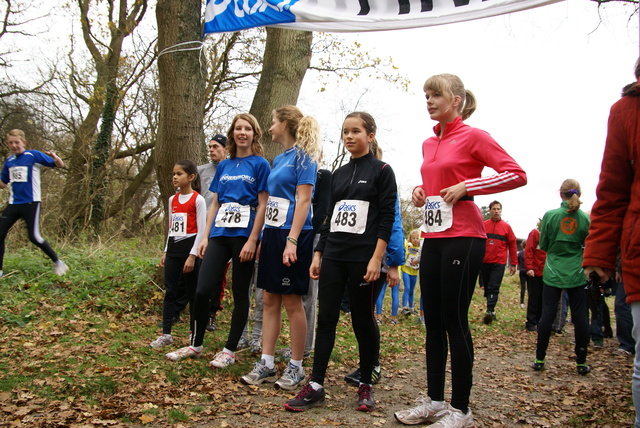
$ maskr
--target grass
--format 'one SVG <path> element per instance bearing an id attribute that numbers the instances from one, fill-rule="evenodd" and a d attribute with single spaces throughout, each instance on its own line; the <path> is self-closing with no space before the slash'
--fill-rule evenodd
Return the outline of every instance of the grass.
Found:
<path id="1" fill-rule="evenodd" d="M 245 351 L 238 352 L 237 363 L 224 370 L 211 371 L 203 360 L 167 363 L 160 352 L 147 346 L 159 334 L 163 293 L 157 264 L 163 243 L 159 237 L 146 242 L 138 240 L 113 241 L 106 245 L 77 244 L 60 249 L 60 253 L 71 269 L 65 277 L 57 277 L 52 273 L 50 262 L 33 246 L 23 245 L 8 249 L 5 264 L 5 276 L 0 281 L 0 403 L 6 412 L 23 403 L 26 396 L 44 409 L 54 408 L 50 415 L 43 417 L 41 426 L 69 423 L 60 420 L 58 403 L 73 402 L 76 410 L 88 418 L 97 411 L 102 419 L 117 420 L 124 424 L 145 423 L 193 423 L 216 414 L 237 414 L 208 404 L 222 402 L 226 396 L 237 396 L 238 383 L 234 380 L 250 371 L 257 357 Z M 501 348 L 516 352 L 521 344 L 509 338 L 521 337 L 523 329 L 522 311 L 518 306 L 519 285 L 516 277 L 506 276 L 497 309 L 500 322 L 487 326 L 480 322 L 486 306 L 481 292 L 476 290 L 470 310 L 471 332 L 478 340 L 489 334 L 501 337 Z M 400 325 L 381 324 L 382 362 L 384 369 L 403 369 L 406 365 L 403 355 L 424 355 L 424 327 L 416 323 L 417 317 L 399 316 Z M 358 358 L 357 345 L 348 316 L 342 315 L 339 321 L 335 348 L 330 363 L 331 367 L 346 374 L 356 367 Z M 205 350 L 209 359 L 224 346 L 233 305 L 229 297 L 218 317 L 219 332 L 205 335 Z M 184 322 L 175 326 L 176 347 L 187 343 L 188 323 Z M 279 347 L 288 345 L 288 331 L 285 312 Z M 249 395 L 246 403 L 231 403 L 249 409 L 256 395 Z M 383 313 L 388 322 L 390 313 L 390 298 L 386 298 Z M 583 426 L 577 417 L 571 426 Z M 419 302 L 419 286 L 414 301 Z M 568 343 L 570 337 L 558 339 Z M 604 415 L 610 421 L 617 417 Z"/>

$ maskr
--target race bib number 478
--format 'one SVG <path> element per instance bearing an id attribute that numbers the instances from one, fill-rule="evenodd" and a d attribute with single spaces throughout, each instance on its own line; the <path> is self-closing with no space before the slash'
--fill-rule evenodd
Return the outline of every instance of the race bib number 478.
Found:
<path id="1" fill-rule="evenodd" d="M 215 221 L 216 227 L 239 228 L 244 228 L 248 227 L 250 218 L 250 206 L 246 205 L 241 205 L 237 203 L 223 203 L 218 210 Z"/>
<path id="2" fill-rule="evenodd" d="M 451 227 L 453 222 L 453 205 L 445 202 L 441 196 L 430 196 L 426 198 L 424 215 L 421 230 L 426 233 L 439 232 L 445 231 Z"/>
<path id="3" fill-rule="evenodd" d="M 366 228 L 369 205 L 369 201 L 353 200 L 341 200 L 335 204 L 331 219 L 330 232 L 341 232 L 357 234 L 363 234 Z"/>

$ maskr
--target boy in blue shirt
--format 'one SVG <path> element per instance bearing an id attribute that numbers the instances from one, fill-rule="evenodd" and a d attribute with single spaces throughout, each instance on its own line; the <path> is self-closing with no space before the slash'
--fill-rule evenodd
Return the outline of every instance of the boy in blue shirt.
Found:
<path id="1" fill-rule="evenodd" d="M 51 167 L 64 167 L 64 162 L 52 151 L 42 152 L 35 150 L 26 150 L 26 141 L 24 132 L 16 128 L 7 133 L 5 142 L 12 153 L 6 160 L 0 174 L 0 189 L 9 188 L 10 192 L 8 205 L 0 217 L 0 278 L 3 274 L 2 270 L 5 247 L 5 239 L 9 230 L 22 217 L 26 224 L 30 241 L 43 250 L 54 263 L 54 274 L 63 275 L 69 270 L 66 264 L 59 259 L 56 253 L 49 244 L 39 233 L 39 217 L 41 200 L 40 173 L 42 166 Z"/>

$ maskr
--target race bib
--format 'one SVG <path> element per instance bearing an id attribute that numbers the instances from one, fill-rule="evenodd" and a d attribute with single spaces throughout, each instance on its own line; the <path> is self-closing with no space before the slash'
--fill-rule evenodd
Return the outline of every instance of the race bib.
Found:
<path id="1" fill-rule="evenodd" d="M 450 228 L 453 222 L 453 204 L 445 203 L 442 197 L 438 196 L 429 196 L 426 199 L 423 221 L 420 230 L 426 233 L 442 232 Z"/>
<path id="2" fill-rule="evenodd" d="M 186 236 L 187 232 L 188 221 L 188 217 L 187 213 L 172 213 L 171 223 L 170 225 L 169 236 L 178 237 Z"/>
<path id="3" fill-rule="evenodd" d="M 27 182 L 28 178 L 28 167 L 24 166 L 17 166 L 13 167 L 9 168 L 10 177 L 10 181 L 13 182 Z"/>
<path id="4" fill-rule="evenodd" d="M 366 228 L 369 205 L 369 201 L 353 200 L 342 200 L 335 204 L 331 219 L 330 232 L 341 232 L 357 234 L 363 234 Z"/>
<path id="5" fill-rule="evenodd" d="M 235 202 L 230 202 L 228 203 L 223 203 L 218 210 L 215 221 L 216 227 L 240 228 L 244 228 L 248 227 L 250 218 L 250 206 L 246 205 L 241 205 Z"/>
<path id="6" fill-rule="evenodd" d="M 272 227 L 282 227 L 285 223 L 290 204 L 290 200 L 283 198 L 269 196 L 266 208 L 265 219 L 265 224 Z"/>

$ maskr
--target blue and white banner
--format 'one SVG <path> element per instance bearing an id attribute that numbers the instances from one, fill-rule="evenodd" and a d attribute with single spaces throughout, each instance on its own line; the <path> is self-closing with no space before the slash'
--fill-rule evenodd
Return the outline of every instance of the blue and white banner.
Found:
<path id="1" fill-rule="evenodd" d="M 207 0 L 205 16 L 205 34 L 234 31 L 267 25 L 300 30 L 332 32 L 356 32 L 413 28 L 431 26 L 471 20 L 510 13 L 555 3 L 562 0 Z"/>

